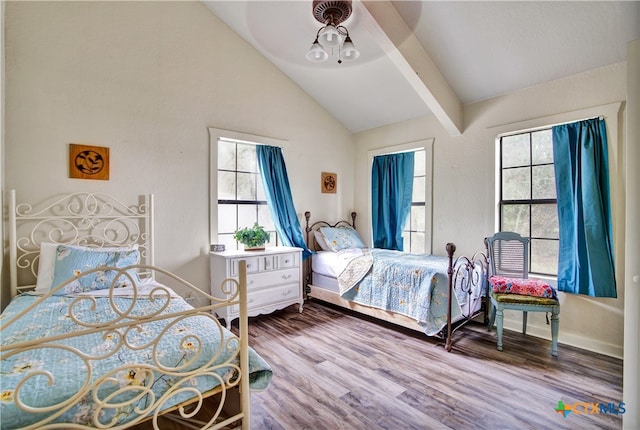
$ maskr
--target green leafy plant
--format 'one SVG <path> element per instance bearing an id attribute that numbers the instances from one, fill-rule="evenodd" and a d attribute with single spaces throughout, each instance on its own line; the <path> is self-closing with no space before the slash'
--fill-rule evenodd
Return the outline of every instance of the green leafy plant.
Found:
<path id="1" fill-rule="evenodd" d="M 236 231 L 233 236 L 235 240 L 243 244 L 246 248 L 260 247 L 269 241 L 270 237 L 269 233 L 265 231 L 263 227 L 255 223 L 251 228 L 247 227 Z"/>

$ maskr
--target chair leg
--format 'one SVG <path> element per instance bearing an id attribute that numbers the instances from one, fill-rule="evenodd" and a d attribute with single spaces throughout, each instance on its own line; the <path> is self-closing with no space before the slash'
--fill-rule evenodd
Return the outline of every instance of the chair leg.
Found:
<path id="1" fill-rule="evenodd" d="M 503 329 L 503 321 L 504 317 L 502 309 L 496 309 L 496 316 L 497 338 L 497 350 L 502 351 L 503 349 L 502 339 Z"/>
<path id="2" fill-rule="evenodd" d="M 557 344 L 558 344 L 559 321 L 559 316 L 557 312 L 553 312 L 551 316 L 551 326 L 552 336 L 551 355 L 556 358 L 558 354 L 558 348 Z"/>
<path id="3" fill-rule="evenodd" d="M 523 311 L 523 326 L 522 333 L 526 335 L 527 321 L 528 313 L 527 311 Z"/>
<path id="4" fill-rule="evenodd" d="M 488 331 L 491 331 L 493 327 L 495 322 L 496 312 L 496 308 L 493 304 L 491 306 L 491 310 L 490 317 L 488 325 Z"/>

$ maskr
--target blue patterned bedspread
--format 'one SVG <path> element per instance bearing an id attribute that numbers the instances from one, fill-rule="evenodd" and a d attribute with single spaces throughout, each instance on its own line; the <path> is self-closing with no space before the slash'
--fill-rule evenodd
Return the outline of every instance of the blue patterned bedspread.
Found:
<path id="1" fill-rule="evenodd" d="M 369 249 L 373 258 L 371 267 L 365 276 L 350 289 L 342 293 L 342 298 L 361 304 L 401 314 L 414 319 L 424 328 L 426 334 L 432 336 L 438 334 L 446 324 L 447 318 L 448 296 L 448 258 L 424 254 L 413 254 L 390 250 L 378 249 Z M 460 313 L 459 306 L 454 296 L 452 319 L 456 318 Z"/>
<path id="2" fill-rule="evenodd" d="M 110 332 L 98 332 L 56 342 L 58 346 L 41 344 L 38 348 L 7 357 L 7 353 L 3 352 L 0 367 L 0 412 L 2 429 L 18 428 L 37 422 L 52 413 L 35 410 L 31 413 L 21 412 L 16 405 L 16 401 L 37 408 L 44 408 L 72 398 L 85 386 L 109 373 L 113 378 L 78 399 L 69 402 L 72 406 L 54 409 L 62 414 L 54 422 L 67 422 L 92 426 L 90 420 L 96 409 L 92 396 L 105 400 L 118 389 L 120 393 L 109 401 L 116 406 L 98 412 L 102 423 L 124 424 L 136 416 L 135 408 L 147 409 L 164 394 L 167 398 L 158 409 L 164 410 L 193 397 L 194 391 L 207 392 L 236 373 L 229 365 L 218 365 L 231 357 L 239 342 L 225 328 L 220 327 L 207 313 L 185 318 L 174 318 L 141 324 L 135 329 L 127 331 L 123 328 Z M 73 298 L 65 296 L 52 296 L 45 300 L 28 314 L 36 317 L 24 318 L 2 330 L 2 346 L 20 342 L 70 333 L 78 330 L 78 325 L 69 318 L 68 308 Z M 77 305 L 75 314 L 85 322 L 95 323 L 116 317 L 107 297 L 96 298 L 96 309 L 91 309 L 89 299 Z M 250 349 L 250 387 L 255 390 L 265 389 L 271 383 L 272 369 L 254 350 Z M 32 295 L 21 295 L 14 299 L 0 317 L 0 322 L 5 322 L 39 298 Z M 166 298 L 153 301 L 139 297 L 130 315 L 146 315 L 161 308 L 166 302 Z M 172 298 L 169 306 L 161 314 L 179 312 L 190 307 L 182 298 Z M 113 297 L 116 309 L 128 310 L 134 301 L 127 297 Z M 193 371 L 203 366 L 211 370 L 211 374 L 194 376 Z M 128 342 L 113 356 L 105 358 L 123 339 Z M 17 384 L 31 372 L 34 374 L 17 393 Z M 86 354 L 85 359 L 66 349 L 64 345 L 75 348 Z M 50 387 L 42 371 L 50 371 L 53 382 Z M 151 341 L 160 333 L 158 347 L 154 350 Z M 238 359 L 236 355 L 230 362 L 237 364 Z M 228 339 L 230 348 L 225 347 Z"/>

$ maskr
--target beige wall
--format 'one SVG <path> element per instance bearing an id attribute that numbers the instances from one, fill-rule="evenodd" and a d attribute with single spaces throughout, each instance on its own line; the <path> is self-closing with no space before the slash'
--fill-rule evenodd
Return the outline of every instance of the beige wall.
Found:
<path id="1" fill-rule="evenodd" d="M 154 193 L 156 205 L 156 264 L 179 274 L 208 289 L 209 209 L 209 126 L 286 140 L 285 154 L 296 209 L 329 219 L 343 216 L 353 209 L 353 135 L 291 81 L 198 2 L 6 2 L 6 190 L 15 188 L 20 201 L 37 201 L 60 192 L 97 191 L 113 193 L 124 201 L 136 201 L 139 194 Z M 68 143 L 82 143 L 109 147 L 111 156 L 110 181 L 68 179 Z M 339 190 L 336 195 L 320 194 L 320 171 L 338 172 Z"/>
<path id="2" fill-rule="evenodd" d="M 367 189 L 368 179 L 367 150 L 428 138 L 435 138 L 433 176 L 433 253 L 444 255 L 446 242 L 455 242 L 459 254 L 470 254 L 483 249 L 483 238 L 495 231 L 495 134 L 511 124 L 531 124 L 547 117 L 565 118 L 571 112 L 625 100 L 626 96 L 626 83 L 625 64 L 617 64 L 464 107 L 465 129 L 461 136 L 450 137 L 433 117 L 422 118 L 361 133 L 356 136 L 356 209 L 362 214 L 367 213 Z M 615 157 L 610 163 L 615 176 L 612 181 L 619 299 L 597 299 L 561 293 L 560 342 L 575 345 L 622 358 L 623 350 L 624 240 L 624 181 L 619 153 L 624 137 L 621 130 L 614 130 L 619 137 L 617 142 L 610 142 L 610 152 Z M 543 313 L 530 313 L 528 333 L 550 338 L 550 328 L 546 325 Z M 521 312 L 505 314 L 505 327 L 517 330 L 521 329 Z"/>

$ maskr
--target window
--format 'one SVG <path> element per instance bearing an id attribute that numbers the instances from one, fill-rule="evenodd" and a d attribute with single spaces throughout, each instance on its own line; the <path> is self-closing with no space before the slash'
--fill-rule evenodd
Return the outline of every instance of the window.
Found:
<path id="1" fill-rule="evenodd" d="M 499 140 L 499 231 L 513 231 L 530 238 L 530 250 L 529 273 L 555 276 L 557 272 L 559 232 L 557 212 L 557 205 L 553 159 L 552 132 L 551 128 L 542 129 L 501 136 Z"/>
<path id="2" fill-rule="evenodd" d="M 238 244 L 233 237 L 234 232 L 240 228 L 253 226 L 256 222 L 264 227 L 270 234 L 270 244 L 275 244 L 277 240 L 275 229 L 267 203 L 262 184 L 257 160 L 255 144 L 236 140 L 220 138 L 217 147 L 217 243 L 226 245 L 226 249 L 238 249 Z"/>
<path id="3" fill-rule="evenodd" d="M 373 166 L 373 158 L 376 156 L 401 152 L 414 152 L 414 177 L 412 195 L 412 205 L 409 216 L 403 230 L 404 252 L 431 254 L 432 250 L 432 198 L 433 150 L 434 138 L 422 140 L 374 149 L 368 151 L 369 166 Z M 372 206 L 371 197 L 371 188 L 369 188 L 369 220 L 371 220 L 371 210 Z M 371 183 L 371 172 L 369 178 L 369 186 Z"/>
<path id="4" fill-rule="evenodd" d="M 403 231 L 404 247 L 404 252 L 419 253 L 425 253 L 426 249 L 425 245 L 426 239 L 426 193 L 425 191 L 427 182 L 426 173 L 426 151 L 423 149 L 414 151 L 414 173 L 412 199 L 412 204 L 409 217 Z"/>

